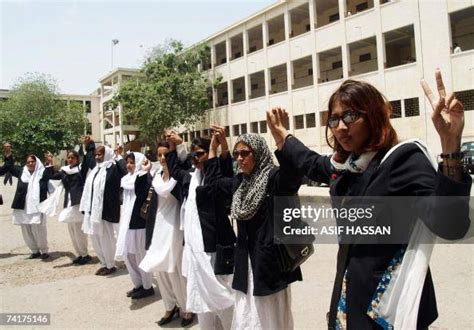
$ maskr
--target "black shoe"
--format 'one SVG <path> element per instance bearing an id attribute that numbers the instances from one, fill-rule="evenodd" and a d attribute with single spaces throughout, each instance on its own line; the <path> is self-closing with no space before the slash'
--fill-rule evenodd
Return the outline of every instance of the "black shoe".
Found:
<path id="1" fill-rule="evenodd" d="M 132 294 L 140 290 L 143 290 L 143 286 L 141 286 L 137 288 L 134 288 L 126 293 L 127 298 L 128 297 L 131 297 Z"/>
<path id="2" fill-rule="evenodd" d="M 84 256 L 86 257 L 79 257 L 80 259 L 78 263 L 80 265 L 84 265 L 90 262 L 93 259 L 88 255 Z"/>
<path id="3" fill-rule="evenodd" d="M 168 317 L 163 317 L 156 323 L 160 326 L 166 325 L 167 324 L 171 322 L 174 318 L 175 314 L 178 315 L 179 315 L 179 309 L 176 305 L 171 312 L 170 310 L 170 313 Z"/>
<path id="4" fill-rule="evenodd" d="M 75 264 L 79 264 L 82 258 L 82 256 L 79 256 L 73 260 L 72 263 Z"/>
<path id="5" fill-rule="evenodd" d="M 182 318 L 181 322 L 181 326 L 184 327 L 186 327 L 190 325 L 194 322 L 195 319 L 195 315 L 197 314 L 191 313 L 191 317 L 188 319 L 186 319 Z"/>
<path id="6" fill-rule="evenodd" d="M 95 275 L 101 276 L 105 274 L 102 273 L 108 268 L 104 267 L 102 267 L 96 271 Z"/>
<path id="7" fill-rule="evenodd" d="M 116 266 L 111 268 L 105 268 L 101 274 L 99 275 L 106 276 L 116 272 L 117 270 Z"/>
<path id="8" fill-rule="evenodd" d="M 48 253 L 42 253 L 40 256 L 41 259 L 44 260 L 48 259 L 50 256 Z"/>
<path id="9" fill-rule="evenodd" d="M 40 257 L 41 255 L 41 253 L 37 252 L 36 253 L 32 253 L 28 258 L 29 259 L 35 259 Z"/>
<path id="10" fill-rule="evenodd" d="M 142 288 L 142 290 L 139 290 L 134 293 L 131 294 L 131 299 L 141 299 L 149 296 L 154 295 L 154 290 L 152 286 L 151 288 L 147 289 Z"/>

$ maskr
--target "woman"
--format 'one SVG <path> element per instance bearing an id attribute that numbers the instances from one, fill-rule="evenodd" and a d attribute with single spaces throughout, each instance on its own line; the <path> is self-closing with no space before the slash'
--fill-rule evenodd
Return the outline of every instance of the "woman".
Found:
<path id="1" fill-rule="evenodd" d="M 208 164 L 208 184 L 216 186 L 217 193 L 232 197 L 231 218 L 237 222 L 238 232 L 235 259 L 235 269 L 232 287 L 236 290 L 234 314 L 232 329 L 293 329 L 293 321 L 291 307 L 291 293 L 289 284 L 303 278 L 299 266 L 294 272 L 282 272 L 277 261 L 278 249 L 273 240 L 274 234 L 274 220 L 273 213 L 275 196 L 288 196 L 295 195 L 301 183 L 290 168 L 284 166 L 279 168 L 274 165 L 270 151 L 263 137 L 256 134 L 244 134 L 238 137 L 234 149 L 234 157 L 238 164 L 239 175 L 229 178 L 222 178 L 218 164 L 215 157 L 218 145 L 225 142 L 225 133 L 223 127 L 213 126 L 214 133 L 211 145 Z"/>
<path id="2" fill-rule="evenodd" d="M 94 167 L 95 163 L 93 156 L 94 149 L 89 149 L 81 165 L 79 162 L 79 153 L 73 150 L 67 152 L 67 159 L 68 165 L 61 167 L 59 172 L 53 174 L 49 179 L 56 180 L 60 180 L 65 190 L 64 197 L 63 209 L 58 216 L 58 221 L 67 223 L 69 232 L 73 246 L 78 256 L 73 261 L 74 264 L 84 265 L 91 261 L 91 257 L 88 254 L 88 243 L 87 236 L 81 229 L 84 216 L 79 210 L 79 206 L 81 199 L 88 170 Z M 88 148 L 92 147 L 89 143 Z"/>
<path id="3" fill-rule="evenodd" d="M 48 249 L 46 220 L 46 216 L 38 210 L 39 204 L 47 198 L 49 178 L 52 167 L 45 168 L 39 158 L 32 154 L 26 156 L 26 164 L 23 168 L 15 166 L 12 162 L 5 162 L 6 167 L 4 171 L 9 171 L 11 174 L 19 179 L 12 206 L 13 212 L 12 216 L 13 224 L 21 226 L 22 233 L 26 244 L 32 253 L 28 259 L 33 259 L 40 258 L 44 260 L 49 258 Z M 52 156 L 46 161 L 52 164 Z"/>
<path id="4" fill-rule="evenodd" d="M 182 271 L 187 280 L 186 293 L 187 300 L 186 309 L 190 312 L 197 313 L 201 329 L 215 329 L 219 320 L 223 329 L 230 329 L 232 320 L 234 298 L 230 283 L 232 276 L 232 269 L 223 269 L 224 265 L 216 260 L 217 246 L 233 246 L 235 239 L 235 235 L 226 214 L 225 206 L 227 201 L 216 195 L 211 187 L 206 184 L 207 178 L 206 162 L 208 157 L 210 140 L 204 136 L 192 140 L 192 160 L 195 169 L 190 171 L 178 167 L 176 145 L 182 144 L 182 140 L 174 133 L 167 139 L 170 144 L 170 152 L 165 156 L 171 176 L 181 185 L 182 195 L 181 224 L 184 230 L 184 238 L 185 242 L 183 254 Z M 231 162 L 228 158 L 226 164 L 222 166 L 227 172 L 231 171 Z M 228 154 L 228 149 L 223 151 Z"/>
<path id="5" fill-rule="evenodd" d="M 117 247 L 115 256 L 117 260 L 124 260 L 128 271 L 135 287 L 130 291 L 126 295 L 132 299 L 141 299 L 153 295 L 154 291 L 152 284 L 153 274 L 140 269 L 139 265 L 146 254 L 145 245 L 146 236 L 145 231 L 146 220 L 141 217 L 140 210 L 147 196 L 150 187 L 148 170 L 150 170 L 151 164 L 142 153 L 136 152 L 131 152 L 126 155 L 125 160 L 128 173 L 121 180 L 121 187 L 123 190 L 123 201 L 119 232 L 117 240 Z"/>
<path id="6" fill-rule="evenodd" d="M 433 167 L 419 143 L 409 143 L 399 144 L 396 133 L 389 121 L 391 109 L 389 103 L 376 88 L 365 82 L 348 80 L 330 97 L 326 136 L 329 144 L 334 150 L 332 157 L 324 157 L 309 149 L 286 131 L 285 126 L 288 117 L 284 110 L 277 108 L 267 112 L 267 121 L 283 160 L 310 179 L 330 183 L 330 197 L 358 196 L 467 196 L 470 190 L 471 180 L 461 165 L 460 143 L 464 122 L 463 106 L 452 94 L 446 95 L 440 72 L 436 71 L 436 77 L 440 100 L 435 99 L 427 84 L 422 82 L 425 93 L 429 98 L 434 110 L 432 117 L 434 125 L 440 136 L 443 154 L 438 173 Z M 412 255 L 415 251 L 407 251 L 407 244 L 340 244 L 337 260 L 337 270 L 328 318 L 328 327 L 333 328 L 366 329 L 393 326 L 387 319 L 396 319 L 395 326 L 405 328 L 426 328 L 438 317 L 433 284 L 427 262 L 422 269 L 410 269 L 422 275 L 419 281 L 411 281 L 412 292 L 418 287 L 421 294 L 409 301 L 402 299 L 399 303 L 409 307 L 405 312 L 383 318 L 373 311 L 384 292 L 385 281 L 391 277 L 407 255 Z M 431 200 L 424 198 L 416 207 L 415 212 L 405 212 L 403 216 L 414 224 L 418 217 L 434 234 L 446 239 L 458 239 L 464 236 L 470 225 L 467 200 L 457 198 L 448 208 L 445 203 L 426 204 Z M 377 222 L 384 222 L 394 214 L 382 211 L 376 218 Z M 411 209 L 409 204 L 402 209 Z M 445 217 L 448 212 L 450 221 Z"/>
<path id="7" fill-rule="evenodd" d="M 80 205 L 80 211 L 84 213 L 84 217 L 82 229 L 85 233 L 91 236 L 91 240 L 102 267 L 96 271 L 96 275 L 101 276 L 110 275 L 116 271 L 114 258 L 116 249 L 116 240 L 114 232 L 114 224 L 118 223 L 120 219 L 120 185 L 122 176 L 126 174 L 126 169 L 121 168 L 114 160 L 114 151 L 107 146 L 100 146 L 95 149 L 95 157 L 96 165 L 89 174 L 86 180 Z M 88 146 L 94 149 L 95 146 L 93 141 L 89 141 Z"/>
<path id="8" fill-rule="evenodd" d="M 153 193 L 151 203 L 154 209 L 150 211 L 154 219 L 147 224 L 147 234 L 150 238 L 147 242 L 147 251 L 145 257 L 140 264 L 140 268 L 147 272 L 158 272 L 158 285 L 166 311 L 165 315 L 158 321 L 158 325 L 162 326 L 171 322 L 175 315 L 182 315 L 181 326 L 186 327 L 194 321 L 194 313 L 186 313 L 186 283 L 181 270 L 184 237 L 183 232 L 180 228 L 180 204 L 179 200 L 181 191 L 177 181 L 170 176 L 165 157 L 169 150 L 169 142 L 161 141 L 157 147 L 157 158 L 162 168 L 154 175 L 152 183 Z"/>

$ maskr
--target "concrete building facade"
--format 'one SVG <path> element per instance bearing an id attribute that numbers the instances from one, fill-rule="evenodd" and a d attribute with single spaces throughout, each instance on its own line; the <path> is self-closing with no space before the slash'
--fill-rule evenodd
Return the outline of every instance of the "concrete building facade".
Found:
<path id="1" fill-rule="evenodd" d="M 466 108 L 466 120 L 463 141 L 474 140 L 474 54 L 474 0 L 444 0 L 434 1 L 412 0 L 291 0 L 278 2 L 204 40 L 211 48 L 211 56 L 202 66 L 203 73 L 211 80 L 222 76 L 222 82 L 212 90 L 211 106 L 204 121 L 195 125 L 184 137 L 188 142 L 195 136 L 209 134 L 209 124 L 215 123 L 225 126 L 231 144 L 241 133 L 252 132 L 262 134 L 272 146 L 272 139 L 265 122 L 265 111 L 276 106 L 284 107 L 290 114 L 290 131 L 314 150 L 325 153 L 330 151 L 325 139 L 328 99 L 345 79 L 364 80 L 374 85 L 388 98 L 393 108 L 392 122 L 401 139 L 420 138 L 426 141 L 433 152 L 440 152 L 439 139 L 430 120 L 431 108 L 420 86 L 420 79 L 424 78 L 435 88 L 434 74 L 436 67 L 441 69 L 447 89 L 455 92 Z"/>
<path id="2" fill-rule="evenodd" d="M 124 118 L 123 111 L 123 107 L 119 102 L 118 106 L 113 106 L 111 102 L 119 87 L 122 82 L 127 80 L 138 74 L 138 69 L 120 68 L 115 68 L 99 80 L 100 86 L 98 90 L 100 101 L 98 124 L 100 131 L 101 141 L 106 144 L 114 148 L 120 145 L 129 144 L 137 138 L 139 132 L 138 128 Z M 136 150 L 136 147 L 131 149 Z M 125 149 L 130 149 L 130 147 Z"/>

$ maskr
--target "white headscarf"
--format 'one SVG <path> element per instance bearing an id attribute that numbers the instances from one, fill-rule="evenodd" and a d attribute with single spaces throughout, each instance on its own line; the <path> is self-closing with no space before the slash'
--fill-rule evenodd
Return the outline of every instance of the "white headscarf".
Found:
<path id="1" fill-rule="evenodd" d="M 126 245 L 126 237 L 129 227 L 134 206 L 136 200 L 135 183 L 137 176 L 145 174 L 146 173 L 141 171 L 143 163 L 146 158 L 144 154 L 137 152 L 133 152 L 135 159 L 135 169 L 133 173 L 129 173 L 121 179 L 121 186 L 123 189 L 123 200 L 120 223 L 119 233 L 117 239 L 117 244 L 115 258 L 118 260 L 123 260 L 127 252 Z"/>
<path id="2" fill-rule="evenodd" d="M 28 184 L 26 199 L 25 208 L 27 214 L 39 213 L 38 206 L 40 203 L 40 181 L 43 175 L 45 168 L 40 159 L 34 156 L 36 160 L 36 164 L 33 173 L 30 173 L 26 165 L 23 167 L 23 171 L 20 179 L 24 183 Z"/>
<path id="3" fill-rule="evenodd" d="M 88 234 L 93 234 L 91 223 L 99 223 L 102 219 L 103 203 L 106 179 L 106 169 L 110 167 L 114 162 L 113 158 L 114 156 L 114 152 L 109 146 L 104 146 L 105 149 L 104 154 L 104 161 L 96 164 L 96 165 L 89 174 L 86 180 L 79 210 L 85 213 L 83 228 L 84 232 Z"/>

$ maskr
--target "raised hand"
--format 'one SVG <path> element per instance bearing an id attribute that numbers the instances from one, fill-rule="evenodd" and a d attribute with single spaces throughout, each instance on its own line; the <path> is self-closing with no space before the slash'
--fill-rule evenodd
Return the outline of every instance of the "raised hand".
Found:
<path id="1" fill-rule="evenodd" d="M 431 115 L 433 123 L 440 137 L 443 153 L 452 153 L 459 152 L 463 128 L 464 128 L 464 108 L 462 103 L 458 101 L 453 93 L 447 93 L 443 82 L 441 73 L 438 68 L 435 72 L 436 82 L 438 93 L 438 97 L 435 96 L 428 84 L 423 78 L 421 81 L 421 85 L 425 93 L 431 104 L 433 111 Z"/>
<path id="2" fill-rule="evenodd" d="M 286 137 L 289 134 L 286 127 L 288 127 L 289 119 L 288 114 L 284 108 L 277 107 L 267 111 L 267 124 L 269 128 L 274 139 L 278 149 L 282 148 Z"/>
<path id="3" fill-rule="evenodd" d="M 142 171 L 148 172 L 150 171 L 152 166 L 151 162 L 147 159 L 146 158 L 143 160 L 142 167 Z"/>
<path id="4" fill-rule="evenodd" d="M 213 138 L 215 136 L 217 139 L 221 147 L 221 152 L 225 157 L 229 151 L 229 149 L 227 141 L 225 132 L 225 128 L 221 126 L 213 124 L 211 127 L 213 133 L 212 134 Z M 212 139 L 211 142 L 212 144 Z"/>

